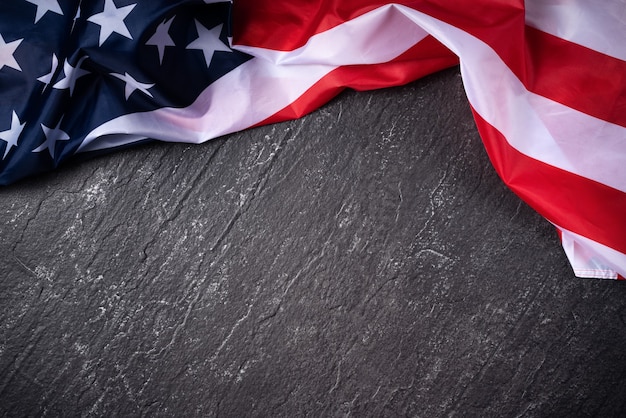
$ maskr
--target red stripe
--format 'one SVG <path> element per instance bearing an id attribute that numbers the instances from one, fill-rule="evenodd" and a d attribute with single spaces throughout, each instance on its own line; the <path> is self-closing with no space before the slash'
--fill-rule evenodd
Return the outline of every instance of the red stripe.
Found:
<path id="1" fill-rule="evenodd" d="M 233 3 L 234 43 L 283 51 L 293 50 L 305 45 L 310 37 L 390 3 L 380 0 L 359 0 L 358 2 L 337 0 L 310 0 L 306 2 L 295 2 L 288 0 L 238 0 Z M 473 34 L 478 31 L 493 42 L 501 42 L 506 46 L 511 40 L 501 37 L 502 29 L 511 34 L 516 30 L 523 35 L 524 19 L 524 11 L 523 0 L 458 0 L 452 3 L 445 0 L 431 0 L 427 2 L 421 1 L 398 1 L 393 3 L 404 5 L 442 20 Z M 496 34 L 494 28 L 499 28 Z"/>
<path id="2" fill-rule="evenodd" d="M 373 65 L 346 66 L 337 68 L 318 81 L 301 96 L 291 104 L 267 119 L 261 122 L 257 126 L 298 118 L 320 107 L 347 87 L 357 90 L 370 90 L 385 87 L 401 85 L 448 67 L 458 64 L 458 58 L 444 46 L 432 37 L 428 36 L 392 61 L 385 63 Z"/>
<path id="3" fill-rule="evenodd" d="M 509 187 L 539 213 L 552 222 L 566 229 L 612 248 L 622 253 L 626 253 L 626 222 L 624 216 L 626 212 L 626 194 L 620 191 L 594 181 L 552 166 L 524 155 L 511 146 L 500 132 L 483 119 L 476 111 L 472 109 L 480 133 L 490 158 L 497 172 Z"/>
<path id="4" fill-rule="evenodd" d="M 310 37 L 364 14 L 385 4 L 379 0 L 360 0 L 357 5 L 351 1 L 329 1 L 323 0 L 300 2 L 285 0 L 236 0 L 233 4 L 233 15 L 234 29 L 233 40 L 235 44 L 253 46 L 283 51 L 290 51 L 305 45 Z"/>
<path id="5" fill-rule="evenodd" d="M 562 39 L 526 25 L 523 0 L 459 0 L 452 2 L 445 0 L 399 2 L 452 25 L 480 39 L 492 47 L 528 90 L 588 114 L 615 124 L 626 127 L 626 62 Z M 363 0 L 358 2 L 321 0 L 295 3 L 285 0 L 239 0 L 234 3 L 235 43 L 281 50 L 291 50 L 304 45 L 309 37 L 347 21 L 385 4 L 379 0 Z"/>
<path id="6" fill-rule="evenodd" d="M 580 111 L 612 123 L 626 127 L 626 62 L 573 43 L 533 28 L 526 26 L 526 38 L 529 45 L 525 67 L 510 67 L 529 90 Z"/>

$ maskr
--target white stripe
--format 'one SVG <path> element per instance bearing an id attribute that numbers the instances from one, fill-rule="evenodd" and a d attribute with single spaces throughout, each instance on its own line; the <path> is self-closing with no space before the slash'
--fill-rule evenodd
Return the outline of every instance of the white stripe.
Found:
<path id="1" fill-rule="evenodd" d="M 626 128 L 593 117 L 536 94 L 529 92 L 493 49 L 477 38 L 455 27 L 432 17 L 403 6 L 398 6 L 418 24 L 459 56 L 464 84 L 470 103 L 481 116 L 505 136 L 509 144 L 523 154 L 551 165 L 599 182 L 626 192 Z"/>
<path id="2" fill-rule="evenodd" d="M 611 279 L 617 279 L 617 273 L 626 278 L 626 255 L 587 238 L 557 226 L 561 231 L 562 246 L 577 277 Z"/>
<path id="3" fill-rule="evenodd" d="M 312 37 L 306 45 L 291 52 L 285 52 L 242 46 L 233 47 L 256 57 L 240 66 L 209 86 L 192 105 L 186 108 L 164 108 L 149 112 L 121 116 L 102 125 L 89 133 L 79 148 L 78 152 L 93 151 L 111 146 L 115 140 L 115 145 L 123 145 L 136 141 L 138 137 L 147 137 L 163 141 L 199 143 L 229 133 L 243 130 L 268 118 L 289 105 L 320 79 L 334 69 L 342 65 L 375 64 L 392 60 L 429 35 L 424 30 L 411 22 L 401 13 L 386 13 L 391 7 L 386 7 L 381 12 L 366 14 Z M 99 140 L 107 137 L 106 143 Z M 126 137 L 124 133 L 133 134 Z"/>
<path id="4" fill-rule="evenodd" d="M 626 0 L 527 0 L 525 4 L 527 24 L 545 32 L 622 60 L 626 60 Z"/>
<path id="5" fill-rule="evenodd" d="M 276 65 L 291 65 L 302 66 L 323 64 L 337 67 L 346 65 L 383 63 L 392 60 L 420 41 L 427 37 L 428 33 L 419 26 L 414 24 L 403 14 L 399 13 L 390 6 L 385 6 L 376 10 L 357 17 L 347 22 L 311 37 L 305 45 L 292 51 L 279 51 L 247 46 L 236 46 L 236 48 L 251 55 L 271 61 Z"/>
<path id="6" fill-rule="evenodd" d="M 191 106 L 184 108 L 163 108 L 148 112 L 124 115 L 103 124 L 88 134 L 82 143 L 77 152 L 85 152 L 103 149 L 110 145 L 110 137 L 116 138 L 118 146 L 132 143 L 139 136 L 170 142 L 201 143 L 222 135 L 243 130 L 269 117 L 299 97 L 313 81 L 322 77 L 334 67 L 316 66 L 309 66 L 305 72 L 293 67 L 277 68 L 269 61 L 252 59 L 243 64 L 210 85 Z M 109 139 L 107 143 L 100 143 L 101 138 Z"/>

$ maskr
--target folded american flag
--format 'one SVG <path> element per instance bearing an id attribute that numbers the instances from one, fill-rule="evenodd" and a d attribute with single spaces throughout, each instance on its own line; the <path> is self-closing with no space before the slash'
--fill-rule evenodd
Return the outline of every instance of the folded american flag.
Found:
<path id="1" fill-rule="evenodd" d="M 513 191 L 556 226 L 576 276 L 621 279 L 626 274 L 626 7 L 623 0 L 584 1 L 580 0 L 464 0 L 453 2 L 441 0 L 400 2 L 322 0 L 302 2 L 279 0 L 236 0 L 234 4 L 209 0 L 148 1 L 130 0 L 3 0 L 0 4 L 0 179 L 2 185 L 56 167 L 68 158 L 103 152 L 149 140 L 198 143 L 252 126 L 296 118 L 320 106 L 344 88 L 370 89 L 402 84 L 459 62 L 467 95 L 488 154 L 500 176 Z"/>

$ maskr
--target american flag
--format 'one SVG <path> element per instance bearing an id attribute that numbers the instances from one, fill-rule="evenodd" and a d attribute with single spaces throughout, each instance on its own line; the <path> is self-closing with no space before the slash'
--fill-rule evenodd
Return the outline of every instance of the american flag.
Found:
<path id="1" fill-rule="evenodd" d="M 622 0 L 479 0 L 398 2 L 321 0 L 302 2 L 282 0 L 237 0 L 233 3 L 208 0 L 149 1 L 131 0 L 3 0 L 0 6 L 0 182 L 4 184 L 53 168 L 71 156 L 103 152 L 148 140 L 200 142 L 252 126 L 295 118 L 313 110 L 345 88 L 370 89 L 402 84 L 459 62 L 465 87 L 478 128 L 492 162 L 505 183 L 557 228 L 576 276 L 620 279 L 626 275 L 626 3 Z"/>

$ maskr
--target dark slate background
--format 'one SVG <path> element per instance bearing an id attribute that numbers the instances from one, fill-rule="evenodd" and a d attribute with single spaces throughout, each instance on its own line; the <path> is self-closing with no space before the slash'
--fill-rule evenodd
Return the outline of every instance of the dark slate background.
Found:
<path id="1" fill-rule="evenodd" d="M 499 181 L 482 147 L 467 104 L 458 72 L 455 68 L 404 87 L 364 93 L 348 92 L 301 120 L 251 130 L 201 145 L 153 144 L 88 161 L 0 190 L 0 287 L 0 412 L 5 416 L 553 416 L 623 416 L 626 411 L 625 323 L 626 291 L 625 283 L 574 278 L 552 227 L 517 198 Z"/>

